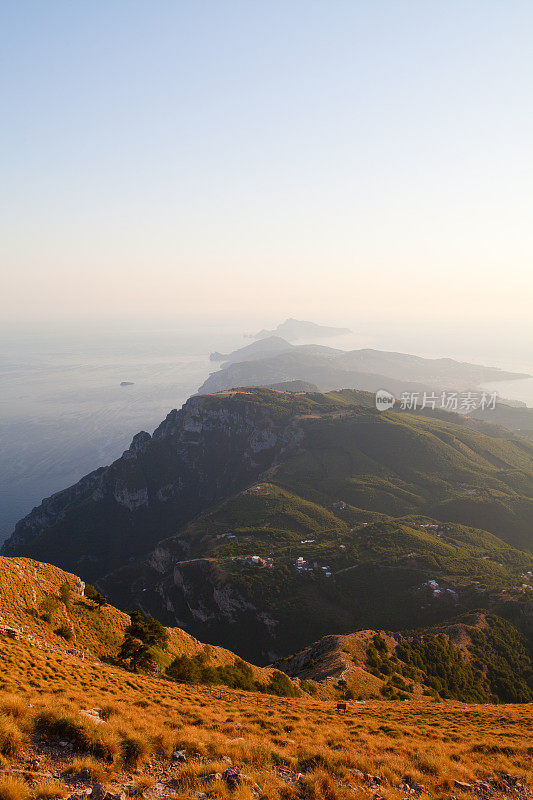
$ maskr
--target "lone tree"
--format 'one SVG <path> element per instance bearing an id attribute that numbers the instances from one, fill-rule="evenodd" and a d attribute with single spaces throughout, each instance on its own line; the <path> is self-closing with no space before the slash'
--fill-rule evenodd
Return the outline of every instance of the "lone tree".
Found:
<path id="1" fill-rule="evenodd" d="M 87 584 L 85 587 L 85 597 L 89 599 L 95 603 L 98 607 L 100 609 L 108 603 L 107 598 L 101 593 L 91 584 Z"/>
<path id="2" fill-rule="evenodd" d="M 61 585 L 59 592 L 60 598 L 68 612 L 71 605 L 72 595 L 71 590 L 69 584 L 66 582 Z"/>
<path id="3" fill-rule="evenodd" d="M 154 661 L 153 648 L 166 649 L 168 645 L 169 635 L 165 627 L 150 615 L 146 616 L 135 610 L 130 617 L 130 625 L 126 628 L 123 642 L 118 655 L 119 661 L 126 664 L 135 672 L 142 668 L 146 669 L 153 665 Z"/>

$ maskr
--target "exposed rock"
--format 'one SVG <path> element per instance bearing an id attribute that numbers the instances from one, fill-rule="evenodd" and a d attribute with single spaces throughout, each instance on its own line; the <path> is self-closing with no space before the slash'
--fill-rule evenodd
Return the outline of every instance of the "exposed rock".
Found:
<path id="1" fill-rule="evenodd" d="M 213 772 L 215 773 L 210 773 L 206 775 L 202 778 L 203 781 L 207 783 L 214 783 L 221 780 L 222 778 L 222 774 L 217 772 Z"/>
<path id="2" fill-rule="evenodd" d="M 279 419 L 259 403 L 246 402 L 237 395 L 230 403 L 213 405 L 207 397 L 191 397 L 181 410 L 173 410 L 151 436 L 144 431 L 136 435 L 125 454 L 111 465 L 94 471 L 72 486 L 46 499 L 18 524 L 13 535 L 4 545 L 3 554 L 16 554 L 50 560 L 73 573 L 80 572 L 92 581 L 121 564 L 120 555 L 116 548 L 116 537 L 124 533 L 124 510 L 131 514 L 127 526 L 132 557 L 143 548 L 146 555 L 156 543 L 217 501 L 244 488 L 272 464 L 277 452 L 298 435 L 288 419 Z M 64 546 L 66 542 L 72 543 L 73 529 L 79 526 L 78 514 L 81 503 L 84 508 L 84 518 L 87 522 L 86 535 L 99 544 L 89 559 L 81 541 L 79 550 Z M 146 537 L 143 514 L 147 508 L 157 514 L 158 506 L 164 505 L 165 511 L 151 540 Z M 100 504 L 105 504 L 107 519 L 105 540 L 101 535 Z M 45 533 L 52 528 L 55 538 L 53 549 Z M 160 465 L 154 473 L 154 462 Z"/>

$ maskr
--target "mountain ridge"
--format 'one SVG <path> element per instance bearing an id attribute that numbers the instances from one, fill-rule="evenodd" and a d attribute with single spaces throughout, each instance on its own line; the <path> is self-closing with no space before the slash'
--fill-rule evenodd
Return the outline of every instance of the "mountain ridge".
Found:
<path id="1" fill-rule="evenodd" d="M 152 435 L 139 433 L 121 459 L 50 499 L 17 526 L 16 534 L 4 547 L 3 554 L 46 558 L 100 585 L 122 608 L 145 608 L 167 624 L 185 628 L 202 640 L 223 645 L 251 660 L 266 662 L 333 630 L 348 631 L 357 627 L 383 627 L 388 613 L 397 628 L 440 621 L 455 610 L 506 603 L 517 609 L 525 598 L 521 575 L 531 569 L 531 538 L 532 476 L 530 446 L 509 432 L 449 414 L 376 412 L 371 395 L 350 391 L 298 394 L 262 389 L 244 389 L 191 398 L 180 411 L 172 411 Z M 435 578 L 441 594 L 424 606 L 424 597 L 433 593 L 418 587 Z M 299 570 L 295 560 L 301 556 L 312 568 Z M 305 616 L 294 617 L 294 608 L 307 609 Z M 365 598 L 375 596 L 374 607 Z M 287 601 L 278 593 L 283 586 Z"/>
<path id="2" fill-rule="evenodd" d="M 271 352 L 263 352 L 252 345 L 233 352 L 221 369 L 211 374 L 198 390 L 199 394 L 221 391 L 235 387 L 271 385 L 289 380 L 301 380 L 316 384 L 322 392 L 345 388 L 376 392 L 379 388 L 386 388 L 398 397 L 404 391 L 460 391 L 473 390 L 481 384 L 492 381 L 521 379 L 529 376 L 522 373 L 514 373 L 448 358 L 436 358 L 430 359 L 403 353 L 365 348 L 351 351 L 345 351 L 319 345 L 282 345 L 276 339 Z"/>

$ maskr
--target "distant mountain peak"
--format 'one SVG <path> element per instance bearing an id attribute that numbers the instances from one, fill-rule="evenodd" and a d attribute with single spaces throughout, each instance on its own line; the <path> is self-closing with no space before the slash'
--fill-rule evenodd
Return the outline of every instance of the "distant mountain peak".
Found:
<path id="1" fill-rule="evenodd" d="M 255 334 L 252 338 L 257 339 L 263 339 L 276 335 L 281 336 L 289 341 L 293 341 L 298 339 L 314 337 L 324 338 L 353 333 L 350 329 L 322 325 L 309 321 L 303 321 L 292 318 L 288 318 L 274 329 L 270 330 L 264 329 Z"/>

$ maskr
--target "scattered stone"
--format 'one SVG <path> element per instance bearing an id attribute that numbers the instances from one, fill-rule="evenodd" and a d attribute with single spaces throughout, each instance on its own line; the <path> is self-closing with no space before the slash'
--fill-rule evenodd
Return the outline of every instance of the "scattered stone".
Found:
<path id="1" fill-rule="evenodd" d="M 242 777 L 238 768 L 236 767 L 229 767 L 224 773 L 222 777 L 227 784 L 230 789 L 235 788 L 242 782 Z"/>
<path id="2" fill-rule="evenodd" d="M 222 774 L 217 772 L 213 772 L 215 773 L 210 773 L 206 775 L 203 777 L 203 781 L 207 783 L 214 783 L 221 780 L 222 778 Z"/>

